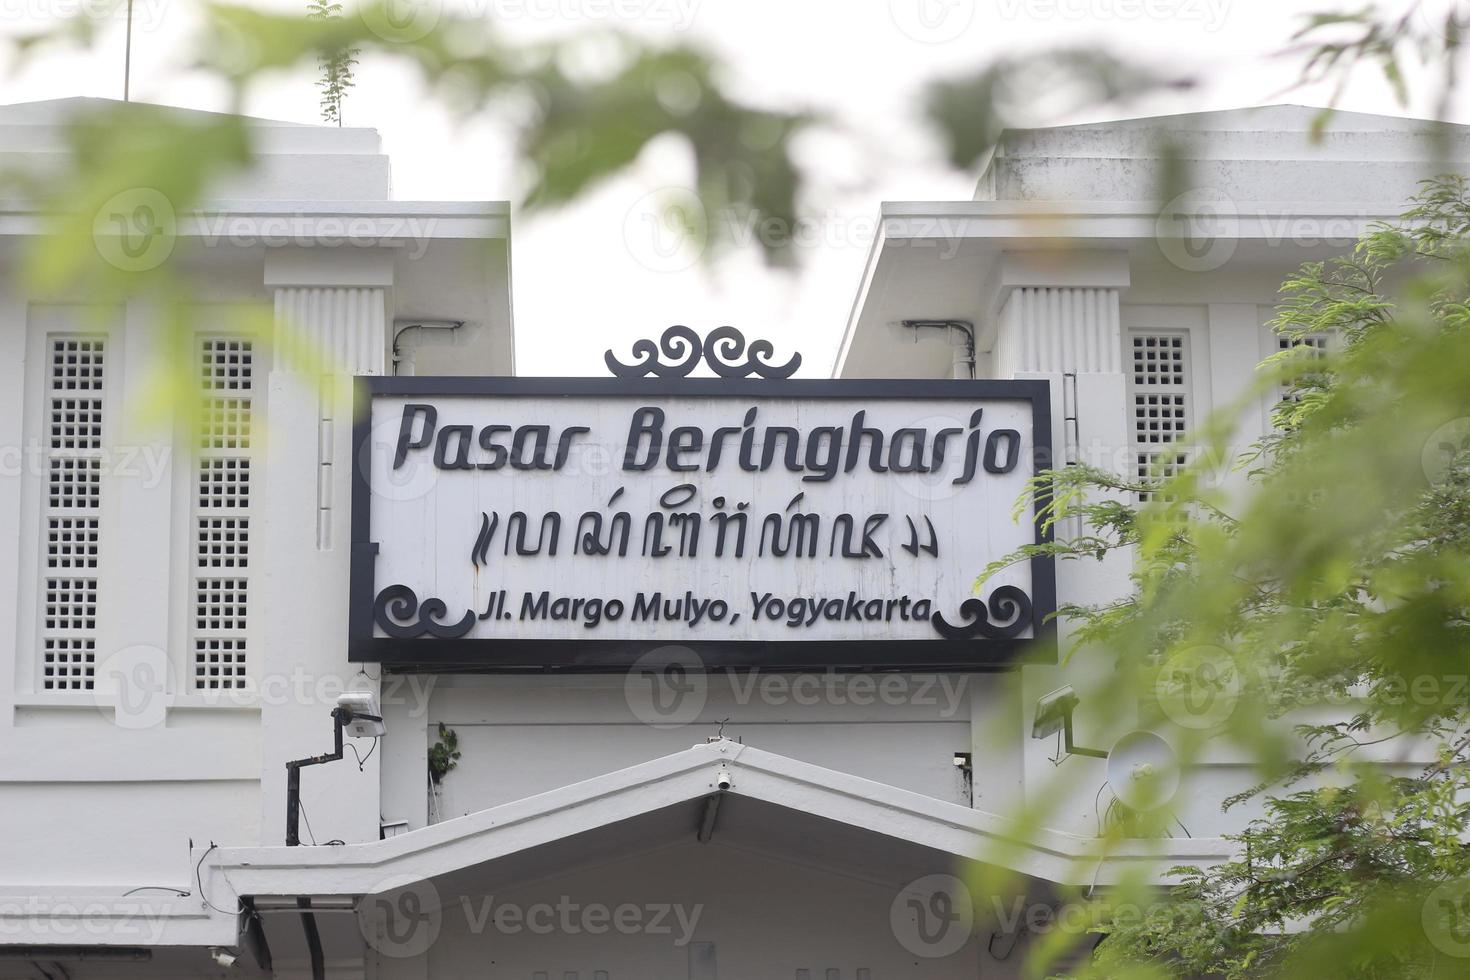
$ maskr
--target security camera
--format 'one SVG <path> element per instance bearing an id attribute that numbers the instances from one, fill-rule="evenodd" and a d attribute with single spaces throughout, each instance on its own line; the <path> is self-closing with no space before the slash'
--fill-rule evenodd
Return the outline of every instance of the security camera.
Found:
<path id="1" fill-rule="evenodd" d="M 376 694 L 370 691 L 346 691 L 339 695 L 336 702 L 338 715 L 342 721 L 344 733 L 359 738 L 381 736 L 385 734 L 385 728 Z"/>
<path id="2" fill-rule="evenodd" d="M 717 772 L 716 777 L 716 785 L 718 789 L 722 791 L 729 790 L 733 783 L 731 774 L 726 767 L 721 766 Z"/>
<path id="3" fill-rule="evenodd" d="M 238 961 L 238 955 L 222 947 L 210 947 L 209 952 L 210 956 L 218 965 L 228 968 L 233 966 Z"/>

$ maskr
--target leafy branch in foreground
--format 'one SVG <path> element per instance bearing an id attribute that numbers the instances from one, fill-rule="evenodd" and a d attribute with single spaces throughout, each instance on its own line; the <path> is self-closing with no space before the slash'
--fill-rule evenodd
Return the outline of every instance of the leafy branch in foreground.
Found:
<path id="1" fill-rule="evenodd" d="M 1011 562 L 1043 552 L 1068 561 L 1133 556 L 1132 592 L 1112 602 L 1071 609 L 1075 657 L 1107 657 L 1111 669 L 1091 705 L 1135 704 L 1158 724 L 1175 724 L 1185 761 L 1197 761 L 1206 746 L 1228 745 L 1252 763 L 1259 781 L 1229 795 L 1225 805 L 1253 808 L 1256 817 L 1239 836 L 1240 858 L 1208 870 L 1186 869 L 1161 914 L 1110 922 L 1087 976 L 1215 975 L 1232 978 L 1300 974 L 1370 978 L 1432 976 L 1470 892 L 1470 848 L 1464 847 L 1470 787 L 1470 492 L 1470 189 L 1462 176 L 1429 181 L 1399 223 L 1374 227 L 1351 253 L 1331 262 L 1307 264 L 1287 282 L 1273 327 L 1285 338 L 1330 334 L 1326 352 L 1288 351 L 1263 363 L 1254 399 L 1287 388 L 1273 415 L 1276 427 L 1245 456 L 1243 480 L 1218 480 L 1210 459 L 1219 444 L 1219 421 L 1201 446 L 1179 445 L 1189 462 L 1176 474 L 1136 483 L 1087 467 L 1070 467 L 1040 476 L 1031 489 L 1058 541 L 1008 556 Z M 1210 697 L 1230 697 L 1230 711 L 1210 725 L 1191 728 L 1169 697 L 1181 687 L 1196 692 L 1211 679 Z"/>

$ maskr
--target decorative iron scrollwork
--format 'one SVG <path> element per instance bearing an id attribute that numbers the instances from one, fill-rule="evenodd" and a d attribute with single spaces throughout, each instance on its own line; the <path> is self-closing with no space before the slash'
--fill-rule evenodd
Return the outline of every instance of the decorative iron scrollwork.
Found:
<path id="1" fill-rule="evenodd" d="M 688 326 L 676 325 L 668 328 L 657 342 L 646 338 L 636 341 L 631 348 L 636 361 L 625 363 L 619 361 L 609 349 L 605 354 L 605 361 L 611 373 L 620 378 L 638 378 L 648 376 L 663 378 L 686 378 L 702 359 L 721 378 L 738 378 L 753 376 L 774 380 L 788 379 L 801 364 L 801 354 L 794 354 L 785 364 L 773 364 L 770 360 L 775 351 L 774 345 L 766 340 L 747 341 L 739 330 L 730 326 L 718 327 L 703 338 Z"/>
<path id="2" fill-rule="evenodd" d="M 931 621 L 936 631 L 947 639 L 956 640 L 983 638 L 1003 639 L 1016 637 L 1031 624 L 1033 609 L 1031 600 L 1023 590 L 1015 586 L 1000 586 L 993 591 L 987 603 L 978 598 L 968 598 L 961 604 L 960 614 L 965 621 L 957 625 L 951 625 L 938 610 L 933 615 Z M 997 625 L 991 618 L 1006 625 Z"/>
<path id="3" fill-rule="evenodd" d="M 445 623 L 441 621 L 447 612 L 447 604 L 439 598 L 425 599 L 421 605 L 413 589 L 400 584 L 384 588 L 375 599 L 373 606 L 374 621 L 388 636 L 398 639 L 412 639 L 428 634 L 438 638 L 449 639 L 465 636 L 475 624 L 476 614 L 469 610 L 457 623 Z"/>

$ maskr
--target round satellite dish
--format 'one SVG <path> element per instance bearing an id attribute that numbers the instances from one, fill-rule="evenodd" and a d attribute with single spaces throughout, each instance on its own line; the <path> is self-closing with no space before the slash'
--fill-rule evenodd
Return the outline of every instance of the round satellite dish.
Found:
<path id="1" fill-rule="evenodd" d="M 1109 751 L 1106 764 L 1107 784 L 1114 795 L 1122 804 L 1135 811 L 1145 812 L 1157 809 L 1170 803 L 1179 790 L 1181 778 L 1181 767 L 1176 753 L 1165 739 L 1153 732 L 1140 730 L 1121 736 Z"/>

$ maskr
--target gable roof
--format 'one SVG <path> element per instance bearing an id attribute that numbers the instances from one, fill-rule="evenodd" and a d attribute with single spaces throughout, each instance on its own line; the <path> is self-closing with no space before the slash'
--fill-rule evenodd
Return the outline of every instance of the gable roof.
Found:
<path id="1" fill-rule="evenodd" d="M 668 756 L 378 842 L 330 847 L 219 848 L 207 857 L 219 885 L 239 895 L 347 896 L 379 893 L 413 879 L 445 877 L 481 867 L 494 875 L 497 865 L 521 866 L 539 876 L 591 860 L 594 855 L 695 839 L 707 821 L 710 835 L 733 835 L 745 845 L 822 860 L 841 850 L 861 850 L 864 861 L 873 860 L 875 847 L 887 841 L 900 850 L 916 847 L 958 860 L 984 860 L 1036 879 L 1078 885 L 1111 883 L 1141 868 L 1156 881 L 1175 865 L 1207 866 L 1230 858 L 1232 845 L 1217 838 L 1127 842 L 1100 856 L 1097 841 L 1059 831 L 1029 829 L 1022 834 L 1005 818 L 721 739 Z M 730 788 L 720 791 L 716 779 L 722 769 L 729 774 Z M 712 818 L 708 807 L 725 803 Z"/>

